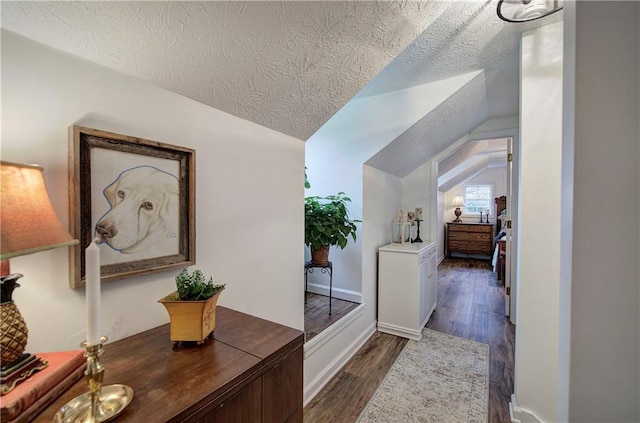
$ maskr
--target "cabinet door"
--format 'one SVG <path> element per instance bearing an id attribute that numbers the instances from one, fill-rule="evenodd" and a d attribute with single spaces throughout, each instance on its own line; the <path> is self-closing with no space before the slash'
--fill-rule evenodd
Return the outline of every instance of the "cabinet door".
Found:
<path id="1" fill-rule="evenodd" d="M 429 294 L 430 290 L 428 285 L 429 281 L 428 277 L 429 269 L 428 265 L 429 261 L 428 260 L 419 265 L 419 274 L 420 280 L 419 284 L 420 288 L 419 307 L 419 320 L 418 324 L 422 326 L 426 323 L 427 315 L 429 311 L 429 301 L 430 303 Z"/>
<path id="2" fill-rule="evenodd" d="M 263 404 L 263 418 L 262 423 L 302 423 L 303 387 L 303 351 L 301 346 L 285 358 L 264 374 L 263 379 L 263 392 L 262 396 Z"/>
<path id="3" fill-rule="evenodd" d="M 257 379 L 247 387 L 231 398 L 216 408 L 208 415 L 197 422 L 202 423 L 227 423 L 231 422 L 238 423 L 255 423 L 261 421 L 261 388 L 262 386 L 261 379 Z"/>
<path id="4" fill-rule="evenodd" d="M 428 261 L 428 277 L 429 295 L 428 312 L 431 313 L 435 307 L 437 300 L 437 263 L 436 256 L 437 255 L 433 254 Z"/>

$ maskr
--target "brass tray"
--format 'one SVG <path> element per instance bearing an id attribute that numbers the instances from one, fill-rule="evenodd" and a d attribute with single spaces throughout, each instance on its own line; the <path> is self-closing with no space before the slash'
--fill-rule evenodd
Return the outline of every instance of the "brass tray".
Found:
<path id="1" fill-rule="evenodd" d="M 133 397 L 133 389 L 128 386 L 119 384 L 103 386 L 99 398 L 97 414 L 95 422 L 101 423 L 110 421 L 122 412 L 131 401 Z M 90 393 L 88 392 L 75 398 L 60 408 L 54 417 L 53 423 L 89 423 L 88 417 L 90 405 Z"/>

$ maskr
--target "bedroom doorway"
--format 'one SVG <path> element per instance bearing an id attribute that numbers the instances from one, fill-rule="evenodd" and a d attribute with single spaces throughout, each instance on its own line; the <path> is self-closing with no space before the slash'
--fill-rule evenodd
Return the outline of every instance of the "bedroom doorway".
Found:
<path id="1" fill-rule="evenodd" d="M 437 199 L 436 238 L 438 242 L 440 260 L 448 256 L 448 241 L 447 226 L 457 218 L 455 200 L 459 196 L 465 201 L 465 187 L 471 185 L 491 185 L 491 223 L 495 223 L 491 246 L 485 246 L 482 256 L 486 257 L 490 248 L 490 260 L 503 288 L 502 292 L 505 297 L 504 314 L 510 317 L 511 322 L 515 323 L 516 292 L 517 282 L 517 224 L 514 220 L 518 216 L 517 185 L 518 175 L 517 154 L 519 150 L 518 145 L 517 131 L 509 129 L 496 131 L 496 136 L 462 141 L 434 157 L 434 176 L 437 180 L 437 186 L 433 195 Z M 461 239 L 456 239 L 456 250 L 452 251 L 456 257 L 478 258 L 476 254 L 471 254 L 471 250 L 477 251 L 481 248 L 472 244 L 474 239 L 468 237 L 463 239 L 470 244 L 460 246 Z M 474 208 L 460 207 L 462 221 L 471 223 L 478 222 L 478 215 L 473 213 Z M 502 230 L 500 220 L 510 225 L 503 241 L 498 246 L 499 235 Z M 502 260 L 499 267 L 496 259 L 500 254 Z M 500 204 L 492 202 L 494 198 L 501 200 Z"/>

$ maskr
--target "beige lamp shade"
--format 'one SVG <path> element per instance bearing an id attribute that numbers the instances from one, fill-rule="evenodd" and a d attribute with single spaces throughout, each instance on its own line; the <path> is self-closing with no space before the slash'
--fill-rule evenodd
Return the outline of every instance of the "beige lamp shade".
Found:
<path id="1" fill-rule="evenodd" d="M 19 164 L 1 161 L 1 184 L 0 199 L 1 207 L 0 211 L 1 247 L 0 259 L 4 260 L 49 249 L 77 244 L 79 242 L 73 239 L 63 226 L 54 211 L 48 196 L 43 177 L 43 168 L 39 166 Z"/>
<path id="2" fill-rule="evenodd" d="M 456 207 L 463 207 L 464 205 L 464 201 L 462 196 L 458 195 L 454 197 L 453 202 L 453 206 Z"/>

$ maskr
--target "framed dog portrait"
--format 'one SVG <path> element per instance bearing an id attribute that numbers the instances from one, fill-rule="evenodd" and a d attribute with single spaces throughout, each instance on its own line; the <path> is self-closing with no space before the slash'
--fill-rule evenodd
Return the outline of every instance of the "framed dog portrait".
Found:
<path id="1" fill-rule="evenodd" d="M 70 256 L 70 286 L 74 289 L 85 284 L 85 250 L 94 239 L 100 251 L 101 278 L 104 282 L 176 268 L 186 267 L 195 263 L 195 150 L 179 146 L 73 125 L 71 137 L 70 160 L 70 232 L 80 243 Z"/>

